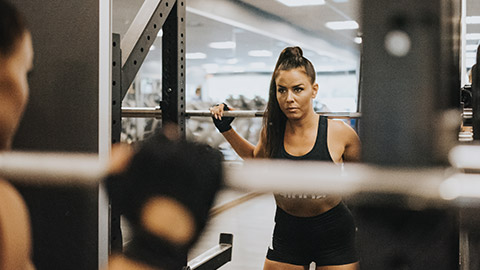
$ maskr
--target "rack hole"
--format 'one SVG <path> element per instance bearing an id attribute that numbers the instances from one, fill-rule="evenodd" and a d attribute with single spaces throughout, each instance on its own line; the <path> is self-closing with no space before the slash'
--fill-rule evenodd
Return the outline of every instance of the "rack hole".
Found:
<path id="1" fill-rule="evenodd" d="M 133 63 L 135 65 L 137 65 L 137 61 L 135 59 Z"/>

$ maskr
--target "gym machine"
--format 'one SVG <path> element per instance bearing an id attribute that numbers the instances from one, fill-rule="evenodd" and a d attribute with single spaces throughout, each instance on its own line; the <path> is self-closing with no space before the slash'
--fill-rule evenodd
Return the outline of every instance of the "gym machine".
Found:
<path id="1" fill-rule="evenodd" d="M 112 39 L 112 143 L 120 142 L 121 126 L 121 107 L 122 101 L 147 55 L 159 31 L 163 29 L 162 48 L 162 100 L 158 108 L 162 113 L 162 123 L 175 123 L 179 133 L 183 138 L 185 134 L 185 78 L 186 74 L 185 53 L 186 48 L 185 43 L 186 37 L 185 28 L 186 0 L 146 0 L 122 40 L 119 34 L 113 34 Z M 189 262 L 184 269 L 198 270 L 217 269 L 231 260 L 233 236 L 228 234 L 221 234 L 219 245 L 213 248 Z M 123 245 L 120 227 L 120 213 L 116 206 L 115 202 L 111 202 L 111 229 L 110 242 L 112 250 L 121 250 Z"/>

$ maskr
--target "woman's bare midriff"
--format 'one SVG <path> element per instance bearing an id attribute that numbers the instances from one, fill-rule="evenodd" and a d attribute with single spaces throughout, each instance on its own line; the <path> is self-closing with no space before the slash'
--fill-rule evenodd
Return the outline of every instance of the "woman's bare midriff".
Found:
<path id="1" fill-rule="evenodd" d="M 341 196 L 333 196 L 299 195 L 287 196 L 279 194 L 274 194 L 275 199 L 277 206 L 289 214 L 294 216 L 303 217 L 310 217 L 319 215 L 329 210 L 338 205 L 341 201 Z"/>

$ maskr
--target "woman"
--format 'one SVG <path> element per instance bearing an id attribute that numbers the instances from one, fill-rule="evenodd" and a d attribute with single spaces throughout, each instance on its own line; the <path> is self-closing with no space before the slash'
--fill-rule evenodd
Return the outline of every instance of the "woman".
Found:
<path id="1" fill-rule="evenodd" d="M 32 69 L 33 55 L 31 36 L 25 25 L 21 15 L 9 4 L 3 0 L 0 0 L 0 151 L 10 150 L 12 140 L 27 102 L 28 90 L 27 74 Z M 31 257 L 31 234 L 27 208 L 21 196 L 7 181 L 0 179 L 0 269 L 13 270 L 33 269 Z"/>
<path id="2" fill-rule="evenodd" d="M 316 74 L 312 63 L 304 57 L 300 47 L 288 47 L 282 51 L 276 64 L 270 85 L 269 99 L 264 119 L 263 129 L 258 144 L 254 146 L 239 135 L 231 127 L 232 117 L 223 117 L 223 111 L 230 109 L 224 103 L 211 108 L 212 117 L 216 126 L 237 153 L 243 158 L 276 158 L 296 160 L 314 160 L 331 161 L 337 164 L 359 160 L 360 152 L 360 141 L 354 130 L 343 122 L 335 120 L 330 120 L 315 113 L 312 105 L 318 90 L 318 85 L 315 81 Z M 340 269 L 358 269 L 358 263 L 355 252 L 355 227 L 351 213 L 338 196 L 282 194 L 274 194 L 277 206 L 272 246 L 268 251 L 263 269 L 307 269 L 312 261 L 316 262 L 317 270 Z"/>

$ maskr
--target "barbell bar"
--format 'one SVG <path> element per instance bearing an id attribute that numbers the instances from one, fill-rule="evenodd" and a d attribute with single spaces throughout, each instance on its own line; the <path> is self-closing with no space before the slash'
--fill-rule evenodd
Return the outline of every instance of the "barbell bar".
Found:
<path id="1" fill-rule="evenodd" d="M 161 119 L 162 115 L 162 111 L 159 105 L 155 107 L 122 107 L 122 117 L 131 118 L 154 118 Z M 248 118 L 263 117 L 264 115 L 264 111 L 256 110 L 236 110 L 234 111 L 225 111 L 223 116 L 230 117 Z M 329 118 L 346 119 L 361 118 L 361 112 L 317 112 L 318 114 L 323 115 Z M 210 110 L 186 110 L 185 115 L 186 118 L 195 117 L 210 117 L 211 115 Z M 468 108 L 464 110 L 462 116 L 465 119 L 471 119 L 473 116 L 473 112 Z"/>
<path id="2" fill-rule="evenodd" d="M 159 105 L 155 107 L 122 107 L 122 117 L 137 118 L 155 118 L 160 119 L 162 116 L 162 111 Z M 264 111 L 252 110 L 236 110 L 234 111 L 225 111 L 223 116 L 227 117 L 252 118 L 259 117 L 264 117 Z M 330 118 L 360 118 L 362 114 L 355 112 L 316 112 L 319 114 L 326 116 Z M 187 110 L 185 113 L 185 117 L 211 117 L 211 112 L 208 110 Z"/>

